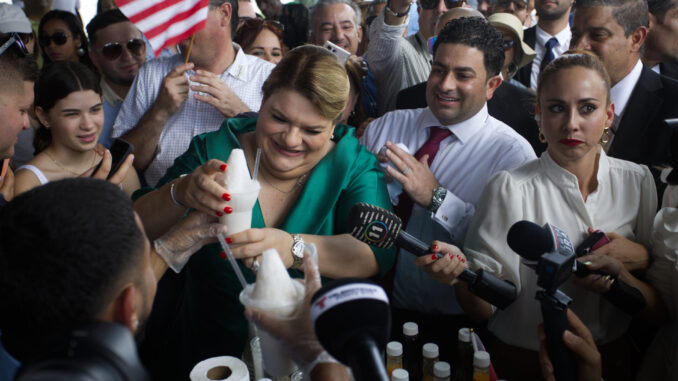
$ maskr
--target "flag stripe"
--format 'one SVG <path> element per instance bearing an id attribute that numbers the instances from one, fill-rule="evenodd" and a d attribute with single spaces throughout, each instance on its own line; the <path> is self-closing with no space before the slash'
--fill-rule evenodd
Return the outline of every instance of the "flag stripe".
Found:
<path id="1" fill-rule="evenodd" d="M 149 41 L 166 29 L 167 29 L 173 24 L 197 23 L 202 19 L 207 19 L 208 7 L 201 4 L 196 4 L 193 8 L 179 12 L 165 13 L 160 13 L 147 18 L 135 24 L 144 32 Z M 197 20 L 193 15 L 198 15 L 200 16 Z M 192 25 L 189 25 L 184 28 L 188 28 Z"/>
<path id="2" fill-rule="evenodd" d="M 167 27 L 164 31 L 161 31 L 151 38 L 148 39 L 152 46 L 153 46 L 166 44 L 166 40 L 177 38 L 183 35 L 183 38 L 179 39 L 177 43 L 181 41 L 191 34 L 191 31 L 198 29 L 197 25 L 201 22 L 200 15 L 196 14 L 184 23 L 176 23 Z M 200 27 L 204 26 L 204 21 L 203 19 Z"/>

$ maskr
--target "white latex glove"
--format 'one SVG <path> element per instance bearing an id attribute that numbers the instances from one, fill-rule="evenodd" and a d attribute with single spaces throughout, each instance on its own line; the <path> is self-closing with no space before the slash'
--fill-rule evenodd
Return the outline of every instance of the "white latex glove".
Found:
<path id="1" fill-rule="evenodd" d="M 216 236 L 221 233 L 225 235 L 227 231 L 225 226 L 217 222 L 215 218 L 198 211 L 193 211 L 186 217 L 173 226 L 170 230 L 161 237 L 154 241 L 154 246 L 155 250 L 164 260 L 171 269 L 177 273 L 181 271 L 192 255 L 208 243 L 216 242 Z"/>

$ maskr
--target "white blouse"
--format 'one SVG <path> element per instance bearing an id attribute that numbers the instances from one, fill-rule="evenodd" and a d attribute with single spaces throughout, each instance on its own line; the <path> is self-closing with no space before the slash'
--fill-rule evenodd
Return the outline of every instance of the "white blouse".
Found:
<path id="1" fill-rule="evenodd" d="M 508 245 L 506 239 L 508 230 L 517 221 L 526 220 L 542 225 L 548 222 L 565 231 L 575 247 L 587 237 L 589 227 L 607 232 L 614 232 L 635 242 L 650 247 L 650 234 L 657 201 L 653 178 L 648 167 L 609 157 L 600 149 L 597 189 L 583 201 L 576 176 L 556 164 L 546 151 L 540 158 L 511 171 L 502 171 L 492 177 L 485 188 L 465 240 L 464 252 L 469 258 L 472 269 L 482 268 L 517 285 L 518 299 L 505 310 L 497 310 L 490 319 L 488 327 L 498 338 L 508 344 L 532 350 L 538 350 L 537 326 L 542 320 L 539 302 L 534 298 L 538 289 L 536 272 L 521 263 L 520 258 Z M 632 318 L 596 294 L 568 281 L 559 288 L 573 299 L 571 308 L 589 328 L 598 344 L 606 343 L 621 337 L 627 329 Z"/>

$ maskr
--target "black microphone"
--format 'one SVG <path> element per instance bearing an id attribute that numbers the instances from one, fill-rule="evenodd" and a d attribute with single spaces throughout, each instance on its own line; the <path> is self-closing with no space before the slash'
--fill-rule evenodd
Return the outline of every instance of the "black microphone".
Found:
<path id="1" fill-rule="evenodd" d="M 387 295 L 382 288 L 371 282 L 355 278 L 345 278 L 329 282 L 315 293 L 311 301 L 310 313 L 315 332 L 320 343 L 331 355 L 344 364 L 350 366 L 356 381 L 385 381 L 389 380 L 381 354 L 385 349 L 391 331 L 391 317 Z"/>
<path id="2" fill-rule="evenodd" d="M 558 243 L 553 234 L 549 233 L 549 229 L 553 228 L 550 224 L 543 227 L 528 221 L 519 221 L 510 228 L 507 238 L 508 245 L 518 254 L 529 261 L 537 261 L 542 254 L 552 252 Z M 609 292 L 603 293 L 603 297 L 618 308 L 631 315 L 635 315 L 645 309 L 647 301 L 638 289 L 615 277 Z M 599 270 L 592 270 L 584 263 L 577 261 L 573 261 L 572 268 L 572 272 L 579 277 L 585 277 L 591 274 L 606 275 L 611 275 Z M 559 232 L 564 235 L 565 233 L 561 231 Z"/>
<path id="3" fill-rule="evenodd" d="M 410 252 L 417 256 L 423 256 L 431 253 L 430 247 L 412 235 L 402 230 L 402 220 L 392 212 L 376 206 L 364 203 L 357 203 L 351 209 L 348 216 L 350 234 L 359 240 L 373 246 L 387 249 L 394 245 Z M 492 274 L 480 269 L 475 273 L 467 268 L 458 277 L 467 283 L 470 291 L 476 295 L 503 310 L 516 299 L 516 287 L 511 282 L 497 278 Z"/>

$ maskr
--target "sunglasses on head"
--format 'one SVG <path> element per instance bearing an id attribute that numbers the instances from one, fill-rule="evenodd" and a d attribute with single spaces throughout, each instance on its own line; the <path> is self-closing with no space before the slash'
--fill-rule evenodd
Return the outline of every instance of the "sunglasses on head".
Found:
<path id="1" fill-rule="evenodd" d="M 503 39 L 503 42 L 502 42 L 504 50 L 507 50 L 513 47 L 515 43 L 515 40 L 511 39 Z"/>
<path id="2" fill-rule="evenodd" d="M 116 42 L 105 44 L 102 50 L 102 55 L 107 59 L 112 61 L 118 59 L 122 55 L 123 51 L 123 44 Z M 134 55 L 139 56 L 145 54 L 145 50 L 146 46 L 144 41 L 139 38 L 128 40 L 124 45 L 129 52 Z"/>
<path id="3" fill-rule="evenodd" d="M 0 47 L 0 56 L 14 45 L 16 45 L 21 53 L 25 56 L 29 54 L 29 53 L 23 41 L 17 33 L 15 32 L 10 34 L 10 38 L 3 44 Z"/>
<path id="4" fill-rule="evenodd" d="M 440 1 L 441 0 L 420 0 L 419 2 L 420 6 L 424 9 L 433 9 L 437 7 Z M 447 9 L 457 8 L 462 6 L 464 2 L 463 0 L 444 0 L 445 5 Z"/>
<path id="5" fill-rule="evenodd" d="M 51 41 L 60 46 L 65 44 L 70 36 L 70 35 L 60 31 L 56 32 L 50 36 L 46 35 L 41 37 L 39 41 L 40 46 L 45 47 L 50 45 Z"/>

